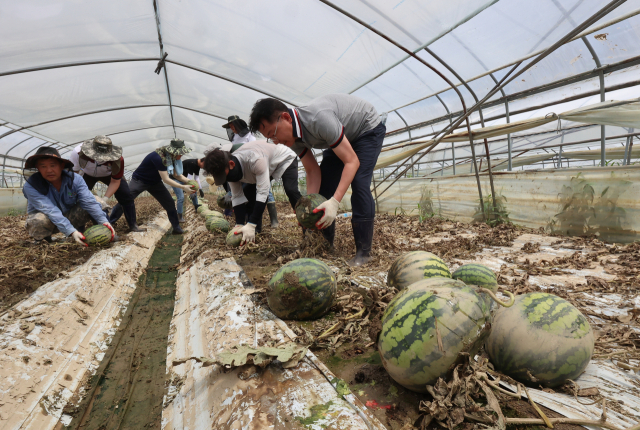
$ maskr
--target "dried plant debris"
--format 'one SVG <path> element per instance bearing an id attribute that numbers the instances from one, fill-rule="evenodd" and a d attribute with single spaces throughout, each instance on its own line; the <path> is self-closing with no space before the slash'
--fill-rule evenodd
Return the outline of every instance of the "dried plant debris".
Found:
<path id="1" fill-rule="evenodd" d="M 254 348 L 244 345 L 237 346 L 235 349 L 219 353 L 215 358 L 197 357 L 192 357 L 174 360 L 172 365 L 176 366 L 191 360 L 201 363 L 203 367 L 207 367 L 216 364 L 229 368 L 242 366 L 248 363 L 264 368 L 276 359 L 281 363 L 283 368 L 288 368 L 295 367 L 298 363 L 306 354 L 307 348 L 291 342 L 277 347 L 260 347 Z"/>
<path id="2" fill-rule="evenodd" d="M 548 290 L 566 299 L 588 316 L 597 336 L 594 359 L 610 359 L 623 370 L 639 369 L 640 363 L 640 308 L 634 307 L 640 290 L 640 244 L 620 245 L 607 244 L 594 237 L 550 237 L 542 232 L 507 224 L 491 227 L 485 224 L 468 224 L 437 218 L 420 219 L 404 215 L 377 215 L 376 219 L 372 258 L 369 264 L 356 268 L 346 265 L 355 252 L 349 218 L 339 217 L 336 222 L 335 249 L 331 250 L 320 233 L 308 231 L 304 236 L 288 204 L 278 203 L 280 227 L 272 230 L 265 213 L 262 233 L 256 236 L 256 243 L 238 248 L 226 247 L 223 236 L 207 235 L 206 257 L 214 259 L 234 256 L 257 288 L 252 295 L 257 304 L 267 306 L 264 288 L 275 271 L 285 263 L 303 257 L 317 258 L 329 265 L 336 274 L 338 290 L 334 305 L 328 314 L 315 321 L 285 321 L 296 335 L 295 342 L 314 351 L 330 368 L 356 362 L 352 375 L 335 373 L 337 377 L 357 386 L 373 384 L 375 379 L 366 383 L 358 375 L 363 366 L 385 373 L 377 355 L 377 342 L 383 312 L 398 291 L 386 285 L 386 273 L 394 260 L 404 253 L 415 250 L 425 250 L 438 255 L 452 268 L 470 261 L 482 262 L 488 256 L 503 263 L 497 273 L 500 287 L 515 294 Z M 498 391 L 489 374 L 515 384 L 494 371 L 475 363 L 457 369 L 457 378 L 434 385 L 431 394 L 418 398 L 398 387 L 387 377 L 379 380 L 389 397 L 360 399 L 384 415 L 388 428 L 420 428 L 421 422 L 431 428 L 446 427 L 463 429 L 510 426 L 513 416 L 522 417 L 515 425 L 529 425 L 528 420 L 545 425 L 546 421 L 528 401 Z M 612 315 L 601 312 L 601 300 L 608 300 L 607 306 L 619 308 L 619 313 Z M 575 392 L 584 401 L 603 400 L 588 391 Z M 567 274 L 574 277 L 554 284 L 541 284 L 540 279 L 568 279 Z M 560 416 L 546 410 L 546 419 L 557 424 Z M 352 386 L 351 391 L 359 397 L 364 391 Z M 561 429 L 578 429 L 565 421 Z M 607 407 L 615 410 L 616 404 L 612 401 Z M 430 419 L 416 419 L 420 413 Z M 389 393 L 396 388 L 396 397 Z M 500 417 L 500 408 L 506 412 Z"/>
<path id="3" fill-rule="evenodd" d="M 30 238 L 24 226 L 27 215 L 0 217 L 0 313 L 21 300 L 43 284 L 64 276 L 75 267 L 87 261 L 100 248 L 85 248 L 78 245 L 72 240 L 59 233 L 53 236 L 54 241 L 50 244 L 45 241 L 36 242 Z M 163 209 L 153 197 L 143 197 L 136 199 L 136 207 L 139 224 L 143 224 L 154 218 Z M 123 217 L 116 225 L 116 231 L 124 241 L 128 240 L 126 233 L 128 228 Z"/>

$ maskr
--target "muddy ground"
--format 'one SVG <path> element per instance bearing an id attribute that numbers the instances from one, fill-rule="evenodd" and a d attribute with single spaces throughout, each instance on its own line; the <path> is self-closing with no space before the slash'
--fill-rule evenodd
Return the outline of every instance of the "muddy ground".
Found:
<path id="1" fill-rule="evenodd" d="M 24 226 L 26 215 L 0 217 L 0 314 L 13 305 L 29 295 L 42 284 L 49 282 L 88 260 L 99 248 L 83 248 L 66 238 L 61 234 L 54 235 L 55 242 L 50 244 L 43 241 L 36 243 L 29 237 Z M 141 197 L 136 200 L 138 222 L 142 225 L 153 218 L 161 208 L 157 201 L 151 197 Z M 116 233 L 126 240 L 126 224 L 124 217 L 115 225 Z"/>
<path id="2" fill-rule="evenodd" d="M 285 263 L 303 256 L 321 259 L 337 272 L 339 290 L 336 303 L 329 314 L 319 320 L 306 322 L 286 321 L 298 336 L 299 342 L 309 346 L 320 359 L 340 378 L 346 381 L 362 402 L 375 411 L 379 419 L 390 429 L 439 428 L 434 419 L 430 424 L 423 422 L 431 396 L 414 393 L 395 383 L 384 370 L 375 344 L 381 327 L 380 318 L 385 308 L 397 291 L 386 286 L 386 272 L 394 260 L 407 251 L 426 250 L 442 257 L 452 270 L 467 262 L 492 259 L 500 264 L 494 267 L 503 289 L 519 294 L 541 290 L 541 284 L 556 285 L 555 293 L 569 300 L 587 315 L 599 339 L 594 357 L 605 357 L 613 353 L 624 363 L 638 366 L 640 339 L 640 309 L 630 309 L 625 316 L 608 316 L 595 311 L 584 294 L 617 293 L 621 309 L 636 298 L 639 285 L 640 243 L 623 246 L 605 244 L 594 237 L 584 238 L 551 237 L 540 232 L 508 224 L 492 228 L 484 224 L 470 225 L 437 218 L 428 219 L 421 223 L 415 217 L 383 215 L 377 217 L 371 263 L 359 268 L 351 268 L 345 263 L 353 256 L 354 248 L 349 218 L 338 218 L 334 253 L 329 253 L 321 237 L 313 234 L 303 240 L 301 230 L 288 204 L 278 203 L 281 227 L 272 230 L 265 215 L 263 233 L 257 236 L 256 244 L 236 249 L 227 248 L 220 237 L 210 236 L 205 246 L 222 257 L 234 256 L 257 288 L 264 289 L 273 273 Z M 528 402 L 497 393 L 497 397 L 505 417 L 540 417 Z M 475 424 L 466 418 L 459 428 L 471 429 Z M 548 417 L 561 417 L 557 413 L 542 407 Z M 480 394 L 476 401 L 483 405 L 487 400 Z M 579 427 L 564 424 L 555 426 L 562 429 Z M 623 413 L 614 402 L 607 406 Z M 263 292 L 257 299 L 267 306 Z M 572 393 L 571 386 L 557 390 Z M 360 312 L 360 318 L 346 319 Z M 595 274 L 607 274 L 605 279 Z"/>

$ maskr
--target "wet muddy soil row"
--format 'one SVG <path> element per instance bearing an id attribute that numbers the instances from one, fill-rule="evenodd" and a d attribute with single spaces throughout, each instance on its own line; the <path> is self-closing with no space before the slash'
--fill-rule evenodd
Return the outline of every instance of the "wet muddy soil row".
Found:
<path id="1" fill-rule="evenodd" d="M 69 405 L 65 411 L 74 417 L 69 428 L 86 430 L 145 429 L 160 429 L 165 381 L 168 334 L 174 306 L 177 272 L 181 251 L 182 236 L 174 236 L 169 233 L 158 242 L 150 260 L 146 272 L 141 276 L 119 328 L 96 373 L 84 387 L 84 398 L 78 406 Z"/>

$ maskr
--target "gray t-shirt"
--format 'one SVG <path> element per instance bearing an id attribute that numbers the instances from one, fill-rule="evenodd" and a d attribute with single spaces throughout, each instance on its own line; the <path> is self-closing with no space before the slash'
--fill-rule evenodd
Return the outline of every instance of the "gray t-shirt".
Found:
<path id="1" fill-rule="evenodd" d="M 291 148 L 301 159 L 310 148 L 323 149 L 336 148 L 345 136 L 352 143 L 361 135 L 373 129 L 380 124 L 381 118 L 372 104 L 356 96 L 345 94 L 331 94 L 314 99 L 306 105 L 290 110 L 293 120 L 293 134 L 298 138 Z"/>

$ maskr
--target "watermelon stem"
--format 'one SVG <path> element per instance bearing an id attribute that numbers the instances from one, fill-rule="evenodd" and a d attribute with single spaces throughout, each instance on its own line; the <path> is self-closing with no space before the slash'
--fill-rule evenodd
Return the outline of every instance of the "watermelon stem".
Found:
<path id="1" fill-rule="evenodd" d="M 332 333 L 344 323 L 341 321 L 335 324 L 331 327 L 316 338 L 316 341 L 325 337 L 331 334 Z"/>
<path id="2" fill-rule="evenodd" d="M 479 288 L 479 291 L 483 292 L 489 295 L 495 302 L 504 307 L 510 307 L 514 304 L 515 300 L 515 296 L 510 292 L 506 291 L 502 291 L 502 292 L 510 297 L 510 299 L 508 302 L 504 302 L 497 298 L 497 297 L 491 290 L 484 288 Z"/>

